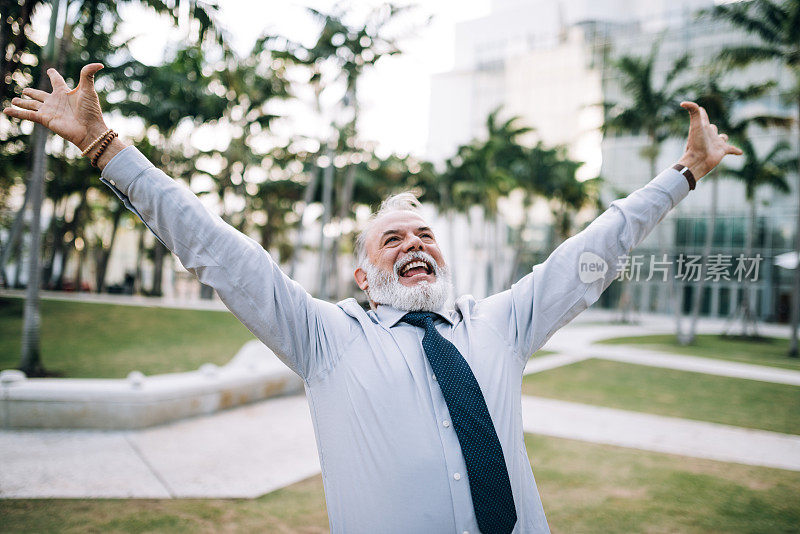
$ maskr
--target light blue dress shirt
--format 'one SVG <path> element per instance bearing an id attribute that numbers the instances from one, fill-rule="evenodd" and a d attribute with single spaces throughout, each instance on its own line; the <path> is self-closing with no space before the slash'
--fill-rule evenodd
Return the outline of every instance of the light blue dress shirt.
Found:
<path id="1" fill-rule="evenodd" d="M 268 253 L 258 244 L 208 212 L 190 189 L 159 171 L 133 146 L 118 153 L 103 170 L 102 178 L 200 281 L 215 288 L 223 302 L 248 329 L 304 380 L 319 451 L 331 531 L 335 533 L 478 533 L 463 456 L 443 397 L 421 345 L 424 330 L 399 321 L 406 312 L 382 305 L 366 312 L 352 297 L 335 304 L 316 299 L 283 273 Z M 504 292 L 479 300 L 468 295 L 458 298 L 452 310 L 441 310 L 435 328 L 464 355 L 482 389 L 508 466 L 518 518 L 514 533 L 550 532 L 525 448 L 521 412 L 521 384 L 526 360 L 557 330 L 598 299 L 615 276 L 619 257 L 628 253 L 689 191 L 688 182 L 671 168 L 626 198 L 617 200 L 584 231 L 565 241 L 545 262 Z M 594 281 L 581 282 L 579 263 L 584 252 L 591 252 L 609 264 L 604 274 Z"/>

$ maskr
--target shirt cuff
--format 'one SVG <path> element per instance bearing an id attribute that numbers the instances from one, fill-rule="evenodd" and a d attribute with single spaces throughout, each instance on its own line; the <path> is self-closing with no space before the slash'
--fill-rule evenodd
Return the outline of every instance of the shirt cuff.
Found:
<path id="1" fill-rule="evenodd" d="M 663 171 L 655 178 L 651 181 L 649 185 L 654 185 L 666 192 L 672 200 L 673 208 L 687 196 L 690 190 L 687 178 L 674 169 L 670 168 Z"/>
<path id="2" fill-rule="evenodd" d="M 127 196 L 130 185 L 145 171 L 155 166 L 133 146 L 128 146 L 115 155 L 111 160 L 104 168 L 101 173 L 101 178 L 106 181 Z"/>
<path id="3" fill-rule="evenodd" d="M 166 244 L 157 234 L 131 202 L 128 196 L 128 191 L 132 183 L 145 171 L 154 167 L 134 146 L 128 146 L 114 156 L 110 162 L 106 165 L 101 173 L 100 181 L 109 187 L 120 200 L 124 206 L 136 215 L 163 245 L 168 248 Z"/>

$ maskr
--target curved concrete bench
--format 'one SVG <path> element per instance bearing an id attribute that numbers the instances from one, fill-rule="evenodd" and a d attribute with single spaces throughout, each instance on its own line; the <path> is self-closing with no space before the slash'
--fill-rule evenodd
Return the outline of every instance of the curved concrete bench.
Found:
<path id="1" fill-rule="evenodd" d="M 62 379 L 58 378 L 28 379 L 21 371 L 7 370 L 0 373 L 0 428 L 59 428 L 134 429 L 147 427 L 197 415 L 206 414 L 271 397 L 299 392 L 303 389 L 302 380 L 282 363 L 271 350 L 256 339 L 245 344 L 230 362 L 221 367 L 206 363 L 197 371 L 146 376 L 136 371 L 129 374 L 127 379 Z"/>

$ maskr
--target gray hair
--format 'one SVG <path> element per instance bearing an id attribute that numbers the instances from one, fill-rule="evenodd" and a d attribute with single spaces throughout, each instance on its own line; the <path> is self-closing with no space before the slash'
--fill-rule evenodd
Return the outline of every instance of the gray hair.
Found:
<path id="1" fill-rule="evenodd" d="M 398 211 L 408 211 L 420 213 L 421 204 L 418 199 L 418 194 L 414 191 L 405 191 L 388 197 L 382 202 L 380 208 L 370 216 L 361 232 L 358 235 L 355 242 L 355 251 L 357 266 L 363 268 L 366 264 L 367 259 L 366 244 L 367 233 L 376 219 L 388 213 Z"/>

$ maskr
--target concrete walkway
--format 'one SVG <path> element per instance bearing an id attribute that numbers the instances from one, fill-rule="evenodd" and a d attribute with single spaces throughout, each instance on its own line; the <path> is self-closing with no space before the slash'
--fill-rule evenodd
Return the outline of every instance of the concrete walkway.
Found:
<path id="1" fill-rule="evenodd" d="M 618 337 L 639 336 L 673 332 L 673 325 L 664 324 L 663 317 L 659 321 L 653 318 L 641 320 L 642 324 L 632 325 L 602 324 L 597 325 L 575 322 L 555 333 L 543 348 L 558 353 L 533 358 L 527 364 L 524 373 L 529 374 L 567 365 L 590 358 L 595 358 L 642 365 L 783 384 L 800 385 L 800 371 L 796 370 L 716 359 L 682 355 L 652 350 L 630 345 L 616 345 L 598 344 L 597 341 Z M 700 324 L 699 333 L 719 333 L 722 321 L 708 322 Z M 789 335 L 789 329 L 779 325 L 762 325 L 762 330 L 772 330 L 768 335 Z"/>
<path id="2" fill-rule="evenodd" d="M 577 440 L 722 461 L 800 471 L 800 436 L 765 431 L 601 407 L 530 396 L 523 396 L 523 427 L 526 432 Z"/>
<path id="3" fill-rule="evenodd" d="M 0 498 L 183 498 L 194 497 L 213 498 L 256 497 L 318 473 L 320 469 L 308 406 L 303 395 L 265 401 L 252 405 L 142 431 L 0 431 Z M 800 471 L 800 436 L 796 436 L 619 410 L 528 396 L 523 396 L 523 419 L 525 432 L 667 453 Z"/>
<path id="4" fill-rule="evenodd" d="M 577 353 L 573 350 L 563 353 L 553 354 L 532 358 L 525 367 L 524 374 L 541 372 L 592 358 L 707 374 L 791 385 L 800 385 L 800 371 L 716 359 L 673 354 L 627 346 L 611 345 L 595 345 L 580 349 Z"/>
<path id="5" fill-rule="evenodd" d="M 239 408 L 139 431 L 64 431 L 48 430 L 26 431 L 0 431 L 0 498 L 33 498 L 48 497 L 71 498 L 187 498 L 191 497 L 250 498 L 265 494 L 318 473 L 320 469 L 309 409 L 304 395 L 269 400 Z"/>

